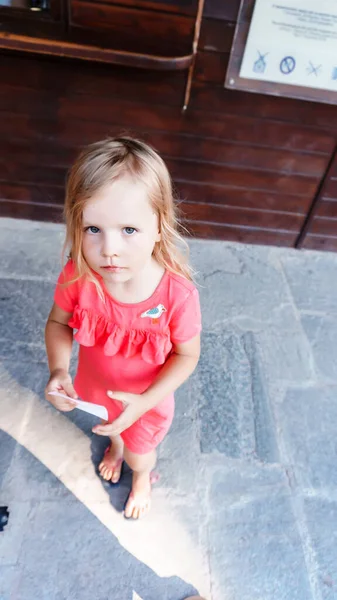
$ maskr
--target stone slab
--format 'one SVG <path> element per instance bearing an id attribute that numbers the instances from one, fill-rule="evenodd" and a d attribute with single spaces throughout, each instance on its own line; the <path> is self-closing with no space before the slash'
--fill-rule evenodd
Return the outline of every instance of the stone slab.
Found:
<path id="1" fill-rule="evenodd" d="M 33 222 L 10 219 L 1 219 L 1 256 L 0 277 L 8 275 L 13 278 L 34 278 L 45 280 L 56 281 L 59 272 L 61 268 L 61 253 L 63 242 L 65 235 L 65 230 L 63 226 L 59 224 L 50 224 Z"/>
<path id="2" fill-rule="evenodd" d="M 1 495 L 2 483 L 5 476 L 7 472 L 10 467 L 16 448 L 17 444 L 15 440 L 4 432 L 1 428 L 0 430 L 0 446 L 1 450 L 0 455 L 0 505 L 3 500 Z"/>
<path id="3" fill-rule="evenodd" d="M 91 512 L 63 487 L 61 482 L 30 454 L 22 450 L 20 457 L 21 466 L 29 468 L 29 483 L 31 502 L 22 501 L 12 498 L 11 482 L 7 479 L 2 490 L 4 496 L 9 498 L 10 519 L 4 533 L 0 535 L 0 562 L 2 566 L 17 566 L 20 574 L 20 585 L 14 597 L 18 600 L 25 600 L 38 597 L 44 599 L 54 600 L 73 598 L 80 600 L 96 598 L 104 599 L 117 598 L 124 600 L 132 599 L 133 590 L 144 600 L 157 600 L 158 596 L 164 600 L 182 599 L 197 592 L 194 588 L 177 577 L 161 578 L 121 546 L 117 538 L 96 519 Z M 16 498 L 26 496 L 28 483 L 23 482 L 21 494 L 17 488 Z M 114 506 L 116 489 L 110 486 L 108 491 Z M 13 589 L 9 590 L 8 600 L 12 599 Z M 37 493 L 33 499 L 32 489 Z M 15 587 L 15 577 L 11 583 Z"/>
<path id="4" fill-rule="evenodd" d="M 241 266 L 240 274 L 236 273 L 226 273 L 220 261 L 212 273 L 203 273 L 203 278 L 200 279 L 200 294 L 204 328 L 208 330 L 216 330 L 219 325 L 232 320 L 238 325 L 242 324 L 242 328 L 247 328 L 249 322 L 249 328 L 262 329 L 271 324 L 277 319 L 280 311 L 287 314 L 286 321 L 289 328 L 296 327 L 296 320 L 290 296 L 284 285 L 284 277 L 280 268 L 268 259 L 268 250 L 259 248 L 253 249 L 248 253 L 236 246 L 234 252 Z"/>
<path id="5" fill-rule="evenodd" d="M 200 451 L 199 438 L 199 422 L 197 418 L 197 408 L 194 395 L 191 387 L 185 387 L 177 391 L 176 396 L 176 404 L 174 421 L 168 434 L 158 449 L 159 460 L 157 468 L 160 474 L 160 480 L 158 484 L 160 488 L 172 489 L 176 495 L 182 497 L 189 505 L 190 499 L 195 496 L 200 481 L 198 472 L 195 468 L 195 461 Z M 190 405 L 194 403 L 193 409 Z M 176 467 L 180 464 L 181 468 Z"/>
<path id="6" fill-rule="evenodd" d="M 8 522 L 4 530 L 0 534 L 0 564 L 2 567 L 9 566 L 14 566 L 19 562 L 25 532 L 29 530 L 32 505 L 30 501 L 20 501 L 20 498 L 23 498 L 23 490 L 21 490 L 21 494 L 13 498 L 7 495 L 7 489 L 3 483 L 1 494 L 2 502 L 8 507 L 9 515 Z"/>
<path id="7" fill-rule="evenodd" d="M 337 313 L 337 305 L 335 299 L 334 284 L 337 280 L 337 255 L 335 254 L 305 251 L 301 252 L 291 252 L 282 254 L 281 261 L 294 299 L 297 306 L 300 310 L 313 311 L 336 315 Z"/>
<path id="8" fill-rule="evenodd" d="M 337 386 L 300 389 L 292 389 L 288 391 L 282 404 L 277 407 L 279 428 L 282 432 L 282 439 L 285 455 L 283 459 L 292 465 L 299 485 L 304 488 L 308 488 L 328 490 L 335 490 L 337 485 L 336 436 L 337 410 Z"/>
<path id="9" fill-rule="evenodd" d="M 0 600 L 12 600 L 15 598 L 20 585 L 20 570 L 17 565 L 13 566 L 8 566 L 0 565 Z"/>
<path id="10" fill-rule="evenodd" d="M 23 541 L 21 552 L 22 561 L 21 588 L 16 600 L 25 600 L 38 597 L 44 600 L 55 600 L 73 598 L 77 600 L 92 600 L 92 598 L 130 600 L 134 591 L 145 600 L 157 600 L 159 596 L 164 600 L 175 600 L 196 592 L 192 587 L 177 578 L 160 578 L 150 569 L 132 556 L 121 546 L 116 538 L 106 529 L 78 501 L 64 502 L 42 502 L 35 506 L 30 517 L 30 528 Z M 41 590 L 41 581 L 45 582 Z"/>
<path id="11" fill-rule="evenodd" d="M 45 324 L 52 305 L 53 293 L 53 286 L 48 282 L 8 279 L 0 279 L 1 297 L 0 327 L 1 337 L 12 341 L 13 344 L 17 342 L 24 342 L 32 344 L 39 344 L 43 341 Z"/>
<path id="12" fill-rule="evenodd" d="M 337 501 L 326 498 L 313 497 L 311 498 L 306 498 L 304 503 L 306 516 L 306 520 L 309 531 L 312 548 L 318 568 L 315 574 L 321 594 L 322 600 L 336 600 L 337 596 Z"/>
<path id="13" fill-rule="evenodd" d="M 240 260 L 235 251 L 235 247 L 231 244 L 217 241 L 205 240 L 199 240 L 189 239 L 188 244 L 190 248 L 190 256 L 192 264 L 197 272 L 197 279 L 202 280 L 204 284 L 210 278 L 217 274 L 226 273 L 239 275 L 242 271 L 244 266 L 242 260 Z"/>
<path id="14" fill-rule="evenodd" d="M 257 357 L 253 333 L 244 334 L 234 331 L 224 331 L 222 335 L 213 333 L 205 332 L 203 336 L 203 350 L 198 369 L 200 384 L 200 390 L 196 398 L 199 405 L 199 416 L 201 427 L 201 449 L 202 453 L 219 452 L 230 457 L 252 456 L 268 462 L 277 461 L 277 451 L 269 403 Z"/>
<path id="15" fill-rule="evenodd" d="M 303 314 L 301 319 L 303 327 L 311 346 L 318 377 L 323 379 L 337 381 L 337 318 L 329 316 Z"/>
<path id="16" fill-rule="evenodd" d="M 38 502 L 46 500 L 65 499 L 72 497 L 71 493 L 64 487 L 53 474 L 29 452 L 23 447 L 17 444 L 15 453 L 12 459 L 11 464 L 4 478 L 2 487 L 6 503 L 10 506 L 19 499 L 23 498 L 27 501 L 34 501 Z"/>
<path id="17" fill-rule="evenodd" d="M 300 327 L 291 331 L 283 329 L 281 320 L 279 324 L 262 331 L 255 333 L 255 340 L 261 362 L 261 366 L 265 375 L 269 379 L 276 381 L 283 381 L 289 385 L 298 384 L 308 384 L 308 382 L 314 382 L 316 378 L 316 372 L 311 347 L 304 333 Z"/>
<path id="18" fill-rule="evenodd" d="M 302 548 L 290 502 L 289 491 L 282 483 L 282 477 L 275 481 L 275 472 L 272 473 L 272 481 L 267 482 L 270 472 L 252 471 L 244 483 L 244 473 L 239 473 L 235 494 L 233 494 L 233 475 L 228 480 L 228 474 L 219 470 L 214 476 L 210 495 L 211 517 L 209 523 L 210 546 L 212 550 L 210 559 L 212 574 L 218 580 L 213 585 L 213 600 L 221 600 L 225 598 L 245 600 L 259 599 L 264 600 L 310 600 L 312 596 Z"/>

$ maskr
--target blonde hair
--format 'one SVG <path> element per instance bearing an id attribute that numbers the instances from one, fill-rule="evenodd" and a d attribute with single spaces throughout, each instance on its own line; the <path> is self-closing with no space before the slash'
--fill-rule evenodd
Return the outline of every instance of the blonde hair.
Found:
<path id="1" fill-rule="evenodd" d="M 188 262 L 188 246 L 178 231 L 179 222 L 177 207 L 174 200 L 171 178 L 164 162 L 156 151 L 149 145 L 137 139 L 129 137 L 117 137 L 104 140 L 91 144 L 81 152 L 70 171 L 67 182 L 64 212 L 66 224 L 66 237 L 64 251 L 70 251 L 70 256 L 75 263 L 77 274 L 75 281 L 84 275 L 94 282 L 100 292 L 100 284 L 85 261 L 82 251 L 82 241 L 83 231 L 82 216 L 85 203 L 102 187 L 125 175 L 129 175 L 145 183 L 149 191 L 149 199 L 158 217 L 160 240 L 155 245 L 153 253 L 154 258 L 161 266 L 170 271 L 191 280 L 194 272 Z"/>

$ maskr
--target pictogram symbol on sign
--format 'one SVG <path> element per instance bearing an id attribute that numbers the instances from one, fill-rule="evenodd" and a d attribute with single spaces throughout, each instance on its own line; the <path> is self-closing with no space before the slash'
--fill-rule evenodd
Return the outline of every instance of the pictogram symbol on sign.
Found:
<path id="1" fill-rule="evenodd" d="M 283 58 L 280 64 L 280 71 L 285 75 L 287 75 L 294 71 L 296 64 L 295 60 L 292 56 L 288 56 Z"/>
<path id="2" fill-rule="evenodd" d="M 266 66 L 266 62 L 265 57 L 266 57 L 268 53 L 267 53 L 263 55 L 258 51 L 258 58 L 254 63 L 253 67 L 253 71 L 256 73 L 262 73 L 264 72 L 267 65 Z"/>
<path id="3" fill-rule="evenodd" d="M 321 71 L 322 65 L 320 65 L 314 66 L 312 62 L 310 61 L 309 60 L 309 65 L 306 70 L 308 75 L 314 75 L 317 77 Z"/>

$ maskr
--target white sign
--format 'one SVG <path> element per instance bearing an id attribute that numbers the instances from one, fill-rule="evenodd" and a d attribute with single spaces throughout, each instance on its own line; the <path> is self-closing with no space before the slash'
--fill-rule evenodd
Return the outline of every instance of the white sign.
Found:
<path id="1" fill-rule="evenodd" d="M 253 14 L 240 72 L 240 77 L 327 90 L 337 91 L 337 0 L 282 0 L 278 2 L 274 0 L 256 0 Z"/>

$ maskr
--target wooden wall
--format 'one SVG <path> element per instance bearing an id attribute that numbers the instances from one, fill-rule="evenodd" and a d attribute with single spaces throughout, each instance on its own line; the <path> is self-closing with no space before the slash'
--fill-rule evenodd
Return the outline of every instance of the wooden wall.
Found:
<path id="1" fill-rule="evenodd" d="M 186 113 L 182 113 L 187 73 L 146 71 L 87 62 L 3 52 L 1 57 L 0 134 L 3 150 L 0 162 L 1 214 L 26 218 L 58 221 L 61 217 L 66 171 L 81 146 L 103 137 L 123 132 L 137 135 L 153 144 L 163 155 L 173 176 L 187 225 L 195 236 L 290 246 L 301 244 L 306 247 L 337 249 L 337 165 L 333 159 L 336 144 L 337 112 L 333 106 L 226 90 L 223 86 L 238 10 L 238 0 L 206 0 L 190 102 Z M 190 16 L 197 6 L 192 2 L 185 2 L 185 17 L 189 23 L 184 35 L 191 41 Z M 125 0 L 123 4 L 135 6 L 138 2 Z M 187 51 L 183 43 L 176 50 Z M 149 0 L 147 10 L 152 10 Z"/>

